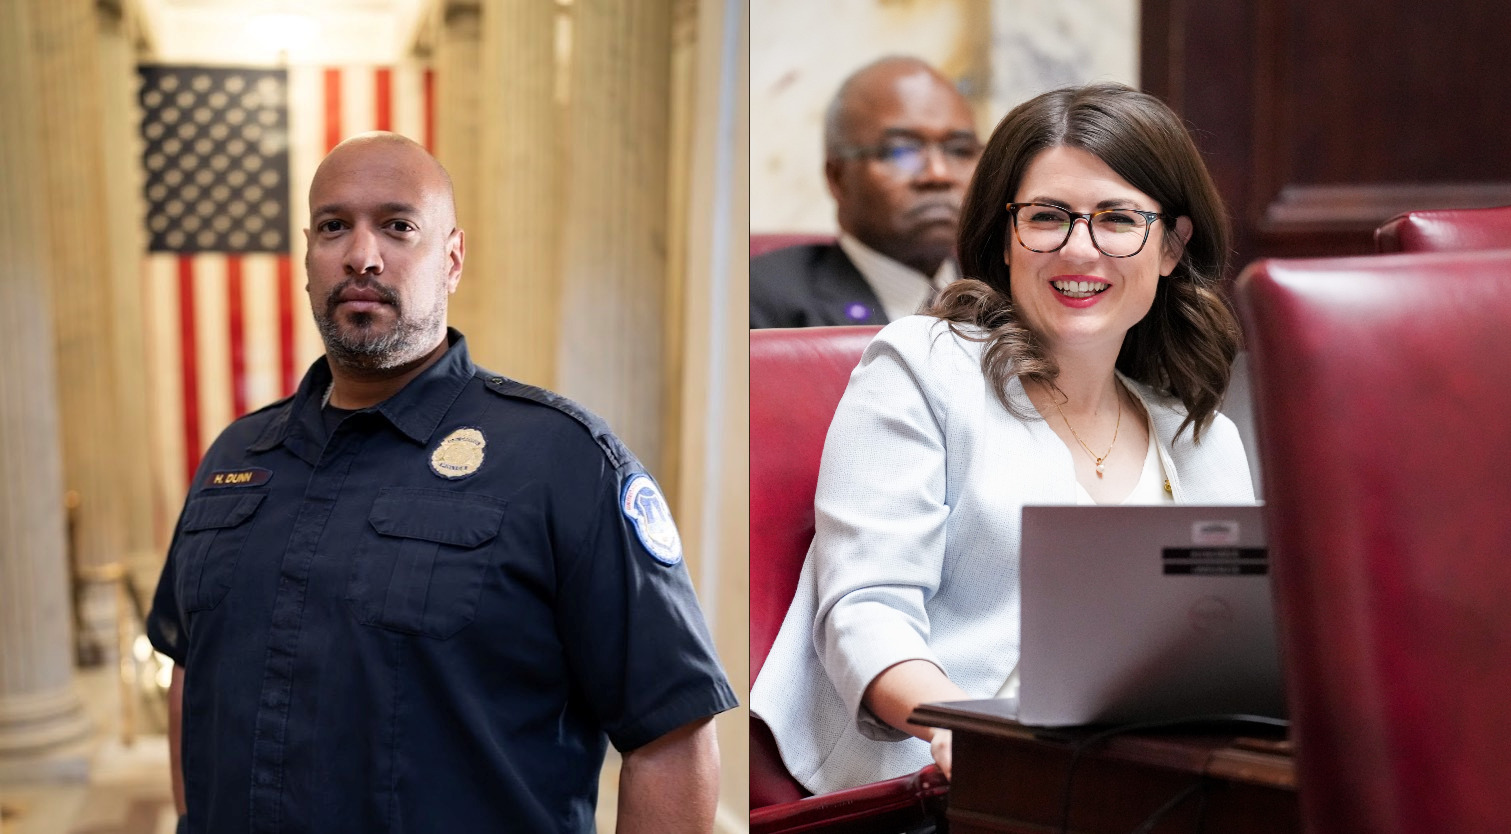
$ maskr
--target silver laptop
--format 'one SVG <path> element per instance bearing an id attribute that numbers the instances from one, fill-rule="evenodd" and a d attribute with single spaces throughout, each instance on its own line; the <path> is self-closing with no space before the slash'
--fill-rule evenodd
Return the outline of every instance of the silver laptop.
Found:
<path id="1" fill-rule="evenodd" d="M 1222 714 L 1284 715 L 1284 697 L 1270 591 L 1269 565 L 1261 506 L 1028 506 L 1023 509 L 1021 563 L 1022 617 L 1018 721 L 1029 726 L 1059 726 L 1153 721 Z"/>

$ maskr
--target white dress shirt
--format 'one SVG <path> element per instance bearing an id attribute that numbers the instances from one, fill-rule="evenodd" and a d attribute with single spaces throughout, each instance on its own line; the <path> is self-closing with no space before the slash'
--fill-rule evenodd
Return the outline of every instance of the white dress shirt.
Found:
<path id="1" fill-rule="evenodd" d="M 953 259 L 947 257 L 932 278 L 869 247 L 848 233 L 841 230 L 838 243 L 876 295 L 889 322 L 920 312 L 926 302 L 932 299 L 936 292 L 958 279 L 958 270 Z"/>

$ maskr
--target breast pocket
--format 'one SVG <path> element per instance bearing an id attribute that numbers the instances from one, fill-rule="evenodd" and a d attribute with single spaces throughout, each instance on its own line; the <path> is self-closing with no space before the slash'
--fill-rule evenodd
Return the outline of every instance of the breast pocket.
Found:
<path id="1" fill-rule="evenodd" d="M 381 490 L 368 517 L 373 533 L 358 553 L 346 597 L 361 624 L 446 640 L 473 621 L 491 557 L 489 544 L 499 535 L 506 502 L 492 497 L 436 490 L 389 488 Z"/>
<path id="2" fill-rule="evenodd" d="M 185 612 L 203 611 L 217 606 L 229 590 L 239 555 L 252 529 L 255 512 L 265 497 L 265 492 L 204 495 L 191 499 L 185 507 L 175 559 L 178 564 L 175 591 Z"/>

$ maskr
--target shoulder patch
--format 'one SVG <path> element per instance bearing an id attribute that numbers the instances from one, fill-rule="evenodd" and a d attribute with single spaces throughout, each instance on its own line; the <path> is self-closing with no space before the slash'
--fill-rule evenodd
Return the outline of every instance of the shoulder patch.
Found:
<path id="1" fill-rule="evenodd" d="M 652 479 L 646 474 L 637 472 L 627 479 L 621 495 L 621 511 L 634 525 L 638 538 L 649 554 L 662 565 L 673 566 L 682 560 L 682 548 L 679 535 L 667 503 Z"/>

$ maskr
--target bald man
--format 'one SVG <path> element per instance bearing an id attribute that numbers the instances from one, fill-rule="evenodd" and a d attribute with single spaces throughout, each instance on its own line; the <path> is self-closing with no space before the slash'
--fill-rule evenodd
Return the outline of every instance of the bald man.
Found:
<path id="1" fill-rule="evenodd" d="M 867 65 L 848 77 L 829 106 L 825 123 L 825 176 L 836 205 L 839 234 L 836 243 L 790 247 L 751 259 L 751 328 L 853 324 L 883 324 L 916 312 L 956 276 L 953 252 L 961 202 L 981 151 L 970 107 L 950 81 L 923 61 L 909 57 L 887 57 Z"/>
<path id="2" fill-rule="evenodd" d="M 234 422 L 210 447 L 191 485 L 147 622 L 152 644 L 176 662 L 170 694 L 170 738 L 181 832 L 285 832 L 592 831 L 598 776 L 608 741 L 622 751 L 618 831 L 703 831 L 712 829 L 719 767 L 711 717 L 737 703 L 716 658 L 681 557 L 679 535 L 655 481 L 600 420 L 566 399 L 475 367 L 460 333 L 447 327 L 447 302 L 460 281 L 466 248 L 445 170 L 422 147 L 395 134 L 368 134 L 344 141 L 320 164 L 310 187 L 306 290 L 327 353 L 309 369 L 295 394 Z"/>

